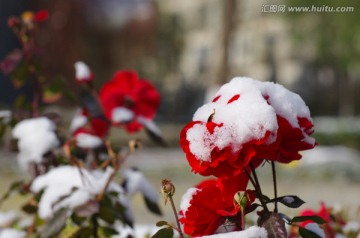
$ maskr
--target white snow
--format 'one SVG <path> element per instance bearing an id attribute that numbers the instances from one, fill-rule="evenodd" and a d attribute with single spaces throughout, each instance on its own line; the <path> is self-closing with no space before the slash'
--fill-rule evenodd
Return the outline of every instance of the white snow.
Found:
<path id="1" fill-rule="evenodd" d="M 54 123 L 49 119 L 45 117 L 40 117 L 38 118 L 32 118 L 23 120 L 16 124 L 17 125 L 13 128 L 12 133 L 13 137 L 17 139 L 21 139 L 23 137 L 28 136 L 40 131 L 52 131 L 56 130 L 56 127 Z"/>
<path id="2" fill-rule="evenodd" d="M 287 196 L 283 198 L 283 202 L 284 201 L 287 203 L 293 203 L 295 200 L 293 197 Z"/>
<path id="3" fill-rule="evenodd" d="M 6 229 L 1 229 L 0 232 L 0 238 L 25 238 L 26 236 L 26 232 L 17 230 L 12 228 L 4 228 Z"/>
<path id="4" fill-rule="evenodd" d="M 321 237 L 321 238 L 325 238 L 326 237 L 323 229 L 321 228 L 320 227 L 318 224 L 314 223 L 309 223 L 304 227 L 307 229 L 315 233 Z"/>
<path id="5" fill-rule="evenodd" d="M 199 191 L 200 191 L 200 189 L 192 187 L 193 188 L 189 188 L 182 197 L 181 200 L 180 204 L 180 208 L 184 215 L 185 216 L 187 210 L 190 206 L 190 201 L 191 201 L 193 196 Z"/>
<path id="6" fill-rule="evenodd" d="M 60 145 L 60 142 L 55 132 L 56 128 L 55 124 L 49 119 L 45 117 L 40 117 L 38 118 L 26 119 L 20 122 L 16 125 L 12 131 L 12 134 L 14 138 L 18 139 L 18 149 L 19 147 L 18 161 L 20 168 L 26 170 L 30 162 L 41 162 L 44 154 Z"/>
<path id="7" fill-rule="evenodd" d="M 12 116 L 12 112 L 9 110 L 0 110 L 0 119 L 2 119 L 3 123 L 8 124 L 6 123 L 10 122 L 11 116 Z"/>
<path id="8" fill-rule="evenodd" d="M 39 216 L 44 219 L 49 218 L 59 209 L 65 207 L 72 209 L 84 204 L 91 199 L 94 199 L 96 195 L 100 193 L 104 187 L 109 177 L 113 170 L 109 168 L 104 172 L 97 171 L 90 172 L 84 169 L 81 169 L 81 174 L 79 168 L 72 166 L 63 166 L 52 169 L 47 173 L 36 178 L 31 185 L 31 191 L 37 193 L 44 189 L 45 189 L 39 203 Z M 112 188 L 116 187 L 115 183 Z M 121 192 L 121 188 L 117 190 Z M 64 198 L 60 201 L 58 200 Z"/>
<path id="9" fill-rule="evenodd" d="M 342 228 L 345 233 L 354 232 L 359 231 L 360 229 L 360 223 L 357 221 L 348 221 Z"/>
<path id="10" fill-rule="evenodd" d="M 126 181 L 126 191 L 129 197 L 133 197 L 136 193 L 141 192 L 146 198 L 155 203 L 157 203 L 157 202 L 159 198 L 159 192 L 155 190 L 155 189 L 141 172 L 137 170 L 131 169 L 127 169 L 123 171 L 122 175 L 123 177 Z"/>
<path id="11" fill-rule="evenodd" d="M 77 133 L 75 137 L 77 146 L 81 147 L 82 148 L 96 148 L 102 145 L 103 144 L 103 140 L 100 137 L 86 133 L 82 132 L 83 133 Z"/>
<path id="12" fill-rule="evenodd" d="M 134 117 L 134 112 L 131 110 L 127 108 L 123 107 L 117 107 L 112 110 L 112 121 L 120 123 L 121 122 L 126 122 L 131 121 Z"/>
<path id="13" fill-rule="evenodd" d="M 19 218 L 19 213 L 17 211 L 11 210 L 10 211 L 4 212 L 0 212 L 0 227 L 3 227 L 12 223 Z"/>
<path id="14" fill-rule="evenodd" d="M 309 109 L 298 95 L 289 91 L 282 86 L 276 84 L 257 81 L 250 78 L 238 77 L 221 87 L 213 101 L 204 105 L 197 110 L 193 117 L 193 121 L 198 121 L 203 122 L 194 126 L 187 131 L 187 139 L 190 143 L 190 151 L 195 155 L 198 160 L 207 161 L 211 160 L 210 154 L 213 148 L 217 147 L 220 150 L 230 145 L 234 153 L 242 149 L 242 145 L 252 140 L 256 140 L 264 138 L 266 134 L 270 132 L 271 136 L 267 139 L 266 143 L 270 144 L 276 140 L 278 126 L 276 115 L 278 114 L 286 118 L 293 127 L 299 128 L 297 117 L 306 117 L 311 121 Z M 222 126 L 215 127 L 214 133 L 210 133 L 205 126 L 209 116 L 214 113 L 211 121 Z M 303 132 L 306 141 L 310 143 L 316 143 L 313 139 Z M 271 105 L 266 100 L 267 96 L 269 101 Z"/>
<path id="15" fill-rule="evenodd" d="M 243 231 L 239 231 L 226 233 L 217 234 L 208 236 L 202 236 L 202 238 L 245 238 L 267 238 L 268 236 L 267 232 L 266 232 L 265 228 L 257 227 L 258 226 L 253 226 Z"/>
<path id="16" fill-rule="evenodd" d="M 82 111 L 83 110 L 80 109 L 76 110 L 75 114 L 70 124 L 70 128 L 69 128 L 71 133 L 72 133 L 78 129 L 84 126 L 85 126 L 88 121 L 88 118 L 81 113 Z"/>
<path id="17" fill-rule="evenodd" d="M 78 61 L 74 64 L 76 76 L 76 79 L 80 81 L 85 80 L 89 80 L 91 77 L 91 72 L 89 68 L 85 63 L 81 61 Z"/>

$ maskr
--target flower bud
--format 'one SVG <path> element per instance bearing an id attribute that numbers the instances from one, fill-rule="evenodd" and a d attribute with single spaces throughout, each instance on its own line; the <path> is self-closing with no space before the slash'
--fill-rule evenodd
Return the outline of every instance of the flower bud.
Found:
<path id="1" fill-rule="evenodd" d="M 161 192 L 164 198 L 165 206 L 167 202 L 167 200 L 168 198 L 173 196 L 175 193 L 175 187 L 171 182 L 171 181 L 167 179 L 163 179 L 162 182 Z"/>
<path id="2" fill-rule="evenodd" d="M 8 22 L 8 26 L 11 28 L 17 27 L 19 24 L 19 19 L 17 17 L 13 16 L 11 16 L 10 18 L 9 16 Z"/>

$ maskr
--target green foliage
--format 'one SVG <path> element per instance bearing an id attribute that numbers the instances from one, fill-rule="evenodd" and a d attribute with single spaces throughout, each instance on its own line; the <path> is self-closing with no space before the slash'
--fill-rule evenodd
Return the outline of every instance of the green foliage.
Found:
<path id="1" fill-rule="evenodd" d="M 307 221 L 311 220 L 312 221 L 318 224 L 324 224 L 325 222 L 321 217 L 317 216 L 299 216 L 295 217 L 290 221 L 291 223 Z"/>
<path id="2" fill-rule="evenodd" d="M 174 232 L 172 228 L 168 227 L 164 228 L 163 228 L 157 231 L 151 238 L 173 238 L 174 234 Z"/>
<path id="3" fill-rule="evenodd" d="M 321 0 L 315 2 L 311 0 L 304 0 L 300 1 L 296 0 L 286 1 L 287 6 L 310 7 L 319 7 L 326 6 L 335 8 L 338 7 L 354 7 L 354 12 L 311 12 L 298 12 L 296 13 L 292 12 L 287 14 L 288 18 L 293 25 L 293 34 L 300 43 L 309 42 L 315 44 L 316 50 L 316 61 L 322 64 L 331 65 L 335 65 L 340 68 L 345 69 L 351 64 L 355 63 L 359 63 L 360 49 L 357 44 L 360 38 L 360 29 L 352 26 L 356 23 L 360 21 L 360 12 L 356 7 L 359 2 L 352 0 L 347 1 L 327 0 Z"/>
<path id="4" fill-rule="evenodd" d="M 299 235 L 300 233 L 301 237 L 306 238 L 321 238 L 320 236 L 313 232 L 309 230 L 302 227 L 299 227 Z"/>

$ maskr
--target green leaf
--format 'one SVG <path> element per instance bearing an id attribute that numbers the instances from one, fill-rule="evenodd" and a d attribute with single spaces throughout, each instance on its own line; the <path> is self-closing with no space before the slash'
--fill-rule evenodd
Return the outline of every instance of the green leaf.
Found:
<path id="1" fill-rule="evenodd" d="M 112 224 L 114 223 L 116 218 L 114 213 L 112 209 L 108 207 L 102 206 L 101 208 L 100 206 L 99 217 L 100 218 L 108 223 Z"/>
<path id="2" fill-rule="evenodd" d="M 83 227 L 70 237 L 73 238 L 87 238 L 92 237 L 93 231 L 90 227 Z"/>
<path id="3" fill-rule="evenodd" d="M 322 224 L 326 223 L 321 217 L 317 216 L 296 216 L 298 217 L 294 217 L 291 221 L 291 223 L 307 221 L 311 220 L 312 221 L 318 224 Z"/>
<path id="4" fill-rule="evenodd" d="M 169 224 L 168 223 L 167 221 L 158 221 L 156 224 L 157 227 L 161 227 Z"/>
<path id="5" fill-rule="evenodd" d="M 27 68 L 27 64 L 23 61 L 22 62 L 18 64 L 18 65 L 13 71 L 11 74 L 11 78 L 14 86 L 17 88 L 19 88 L 23 86 L 26 82 L 28 80 L 29 72 Z"/>
<path id="6" fill-rule="evenodd" d="M 86 219 L 85 217 L 81 217 L 76 215 L 76 213 L 74 213 L 71 215 L 71 219 L 76 225 L 81 226 L 82 224 Z"/>
<path id="7" fill-rule="evenodd" d="M 12 192 L 16 191 L 20 191 L 22 190 L 22 186 L 24 182 L 25 181 L 21 180 L 19 181 L 13 182 L 10 186 L 7 192 L 1 197 L 0 202 L 0 203 L 7 199 L 11 194 Z"/>
<path id="8" fill-rule="evenodd" d="M 278 213 L 281 218 L 288 224 L 291 224 L 291 218 L 286 215 L 282 213 Z"/>
<path id="9" fill-rule="evenodd" d="M 56 235 L 60 233 L 65 226 L 66 225 L 68 210 L 65 208 L 58 210 L 54 215 L 44 226 L 41 230 L 41 238 L 47 238 L 56 237 Z"/>
<path id="10" fill-rule="evenodd" d="M 20 95 L 15 99 L 14 104 L 15 109 L 21 109 L 26 107 L 27 105 L 27 99 L 25 95 L 23 94 L 21 95 Z"/>
<path id="11" fill-rule="evenodd" d="M 101 234 L 103 234 L 105 238 L 106 237 L 113 237 L 111 236 L 119 234 L 117 230 L 113 228 L 109 227 L 103 227 L 99 228 L 100 235 Z"/>
<path id="12" fill-rule="evenodd" d="M 159 230 L 150 238 L 173 238 L 174 232 L 172 228 L 163 228 Z"/>
<path id="13" fill-rule="evenodd" d="M 306 238 L 321 238 L 320 236 L 313 232 L 309 230 L 302 227 L 299 227 L 299 235 L 300 233 L 301 237 Z"/>

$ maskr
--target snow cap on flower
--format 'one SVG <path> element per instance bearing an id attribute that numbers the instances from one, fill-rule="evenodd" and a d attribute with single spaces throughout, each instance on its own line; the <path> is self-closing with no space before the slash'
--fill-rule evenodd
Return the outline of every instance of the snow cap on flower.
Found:
<path id="1" fill-rule="evenodd" d="M 278 84 L 261 82 L 250 78 L 238 77 L 222 86 L 212 101 L 199 108 L 195 113 L 192 122 L 185 126 L 180 135 L 180 143 L 194 172 L 199 173 L 205 176 L 212 175 L 219 177 L 230 177 L 239 173 L 253 160 L 259 165 L 262 159 L 276 160 L 280 162 L 289 162 L 295 159 L 300 159 L 299 151 L 315 147 L 315 141 L 309 136 L 313 131 L 313 126 L 309 110 L 301 98 Z"/>
<path id="2" fill-rule="evenodd" d="M 60 145 L 60 142 L 56 134 L 56 126 L 54 122 L 49 119 L 45 117 L 41 117 L 37 118 L 26 119 L 21 121 L 12 129 L 12 134 L 14 138 L 18 139 L 18 149 L 19 147 L 18 162 L 22 169 L 27 169 L 29 163 L 34 162 L 38 163 L 42 161 L 43 155 Z"/>
<path id="3" fill-rule="evenodd" d="M 99 95 L 101 104 L 102 104 L 105 116 L 116 126 L 123 126 L 130 134 L 138 131 L 149 124 L 148 121 L 152 121 L 155 116 L 156 111 L 160 103 L 160 95 L 153 85 L 149 81 L 139 78 L 136 72 L 132 71 L 117 71 L 112 80 L 104 84 L 100 91 Z"/>
<path id="4" fill-rule="evenodd" d="M 81 83 L 82 82 L 89 82 L 93 80 L 94 76 L 87 64 L 81 61 L 78 61 L 74 64 L 76 76 L 76 81 Z"/>

